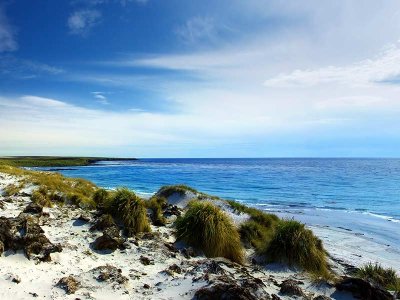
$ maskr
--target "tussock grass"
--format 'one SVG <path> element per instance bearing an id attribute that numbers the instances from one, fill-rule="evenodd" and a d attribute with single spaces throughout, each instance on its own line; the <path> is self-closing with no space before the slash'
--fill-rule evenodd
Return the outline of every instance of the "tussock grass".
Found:
<path id="1" fill-rule="evenodd" d="M 156 194 L 158 196 L 167 198 L 174 194 L 175 193 L 181 194 L 182 195 L 189 191 L 197 195 L 198 191 L 191 187 L 186 185 L 181 185 L 183 184 L 180 185 L 176 185 L 164 186 L 160 188 Z"/>
<path id="2" fill-rule="evenodd" d="M 100 188 L 94 192 L 94 193 L 92 198 L 96 206 L 99 211 L 107 212 L 110 211 L 110 208 L 112 204 L 113 199 L 113 195 L 114 196 L 112 191 L 107 191 L 106 189 Z"/>
<path id="3" fill-rule="evenodd" d="M 357 277 L 370 281 L 387 289 L 395 291 L 400 292 L 400 279 L 397 275 L 395 270 L 391 268 L 386 269 L 377 263 L 373 264 L 374 263 L 368 263 L 360 268 L 356 273 Z"/>
<path id="4" fill-rule="evenodd" d="M 250 246 L 254 247 L 258 251 L 264 248 L 266 244 L 270 242 L 273 236 L 274 232 L 274 227 L 266 227 L 259 223 L 255 221 L 250 219 L 242 224 L 239 229 L 239 232 L 241 240 L 246 246 Z"/>
<path id="5" fill-rule="evenodd" d="M 194 247 L 202 250 L 207 257 L 224 257 L 236 262 L 242 263 L 244 257 L 239 235 L 234 225 L 227 215 L 218 207 L 207 201 L 193 201 L 189 203 L 189 207 L 185 214 L 176 220 L 176 235 L 178 240 L 181 240 Z"/>
<path id="6" fill-rule="evenodd" d="M 163 197 L 155 196 L 154 196 L 145 202 L 146 207 L 152 211 L 152 221 L 155 226 L 163 226 L 166 224 L 166 220 L 164 216 L 163 215 L 163 208 L 165 208 L 167 204 L 167 199 Z"/>
<path id="7" fill-rule="evenodd" d="M 232 200 L 227 200 L 227 202 L 235 211 L 248 214 L 250 217 L 250 219 L 242 224 L 239 229 L 240 236 L 242 241 L 245 245 L 254 247 L 260 253 L 271 240 L 275 231 L 277 225 L 280 219 L 276 215 L 272 214 L 266 213 L 260 210 L 254 208 L 248 207 L 242 204 Z"/>
<path id="8" fill-rule="evenodd" d="M 48 195 L 48 193 L 46 189 L 42 187 L 40 187 L 40 188 L 32 193 L 31 198 L 32 202 L 33 202 L 42 206 L 47 207 L 52 207 L 53 205 L 53 203 L 51 195 Z"/>
<path id="9" fill-rule="evenodd" d="M 302 268 L 310 273 L 324 277 L 329 277 L 329 272 L 326 257 L 326 252 L 323 248 L 322 241 L 315 236 L 312 231 L 306 228 L 304 224 L 294 220 L 281 220 L 278 224 L 270 242 L 266 244 L 264 249 L 259 252 L 264 255 L 268 261 L 288 263 L 290 265 L 295 265 Z"/>
<path id="10" fill-rule="evenodd" d="M 110 208 L 113 215 L 116 219 L 121 220 L 124 225 L 127 236 L 132 236 L 140 232 L 150 232 L 150 227 L 149 222 L 147 216 L 146 209 L 144 201 L 140 198 L 134 193 L 125 188 L 119 188 L 116 192 L 112 200 Z"/>

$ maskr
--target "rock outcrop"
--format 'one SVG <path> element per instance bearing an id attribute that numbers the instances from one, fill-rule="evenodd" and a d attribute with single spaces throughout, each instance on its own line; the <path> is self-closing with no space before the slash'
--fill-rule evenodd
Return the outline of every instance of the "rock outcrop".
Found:
<path id="1" fill-rule="evenodd" d="M 348 277 L 344 277 L 340 282 L 336 284 L 336 288 L 341 291 L 347 291 L 352 293 L 354 297 L 366 300 L 394 300 L 393 296 L 387 291 L 378 286 L 375 285 L 365 280 L 358 278 Z"/>
<path id="2" fill-rule="evenodd" d="M 38 219 L 32 216 L 22 213 L 17 218 L 10 218 L 0 217 L 0 250 L 2 250 L 0 254 L 4 251 L 10 250 L 17 251 L 23 249 L 28 259 L 35 258 L 41 261 L 50 261 L 51 259 L 50 254 L 56 252 L 61 252 L 62 250 L 61 246 L 51 243 L 45 235 L 43 230 L 38 224 Z"/>

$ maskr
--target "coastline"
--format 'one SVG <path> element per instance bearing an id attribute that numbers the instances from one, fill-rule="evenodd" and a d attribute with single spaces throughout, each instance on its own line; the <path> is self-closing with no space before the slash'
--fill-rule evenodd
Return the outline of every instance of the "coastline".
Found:
<path id="1" fill-rule="evenodd" d="M 294 280 L 301 283 L 303 292 L 313 299 L 323 295 L 338 299 L 353 299 L 350 293 L 338 291 L 333 284 L 314 285 L 314 279 L 299 269 L 280 265 L 261 265 L 255 264 L 235 265 L 224 260 L 205 258 L 204 256 L 186 257 L 181 250 L 170 250 L 175 241 L 172 223 L 164 227 L 151 226 L 153 233 L 144 239 L 142 234 L 132 239 L 127 239 L 128 245 L 125 249 L 111 253 L 94 251 L 89 245 L 101 235 L 90 231 L 91 219 L 95 218 L 94 212 L 66 205 L 43 210 L 48 216 L 42 222 L 42 228 L 52 241 L 63 246 L 63 252 L 52 254 L 53 263 L 43 263 L 37 264 L 27 259 L 22 252 L 7 251 L 0 258 L 0 280 L 8 289 L 0 291 L 2 298 L 24 299 L 28 295 L 50 295 L 54 299 L 65 299 L 65 294 L 57 282 L 63 276 L 70 274 L 83 283 L 79 295 L 84 299 L 131 299 L 133 293 L 135 299 L 192 299 L 198 291 L 214 283 L 218 279 L 201 278 L 211 265 L 217 264 L 233 281 L 251 275 L 247 280 L 259 280 L 263 284 L 257 287 L 257 293 L 266 293 L 265 295 L 279 295 L 280 299 L 293 299 L 283 294 L 281 286 L 286 280 Z M 354 246 L 357 242 L 352 239 L 345 247 L 339 246 L 338 240 L 344 240 L 336 231 L 328 231 L 323 227 L 311 227 L 322 240 L 331 254 L 330 264 L 337 274 L 345 275 L 349 267 L 346 259 L 354 259 Z M 17 217 L 31 201 L 30 198 L 35 187 L 30 181 L 27 185 L 17 195 L 7 199 L 0 195 L 4 207 L 0 212 L 1 217 Z M 117 270 L 126 277 L 130 284 L 101 283 L 89 279 L 98 276 L 99 268 Z M 18 177 L 0 174 L 0 191 L 9 185 L 18 183 Z M 190 199 L 185 197 L 180 198 L 173 195 L 168 200 L 184 208 Z M 233 219 L 241 222 L 247 218 L 240 214 L 225 209 Z M 181 271 L 177 274 L 169 270 L 178 266 Z M 245 255 L 252 257 L 252 253 L 248 248 Z M 142 256 L 150 262 L 143 265 Z M 23 284 L 15 285 L 14 281 L 20 281 L 21 277 Z M 224 206 L 221 199 L 216 198 L 212 201 L 220 202 Z M 182 272 L 184 268 L 188 270 L 186 273 Z M 40 281 L 35 280 L 40 277 Z"/>

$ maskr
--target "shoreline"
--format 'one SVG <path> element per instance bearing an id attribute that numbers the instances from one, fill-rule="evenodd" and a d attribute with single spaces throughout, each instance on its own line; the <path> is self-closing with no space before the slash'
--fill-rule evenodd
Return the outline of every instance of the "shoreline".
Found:
<path id="1" fill-rule="evenodd" d="M 52 208 L 45 208 L 46 218 L 40 221 L 44 232 L 53 243 L 59 243 L 63 248 L 63 252 L 52 254 L 53 263 L 41 263 L 37 265 L 27 259 L 23 253 L 7 251 L 0 257 L 0 282 L 5 283 L 9 290 L 0 291 L 0 296 L 6 299 L 12 295 L 17 299 L 25 299 L 27 294 L 50 295 L 54 299 L 65 299 L 65 294 L 56 284 L 61 277 L 69 274 L 78 280 L 83 282 L 79 296 L 84 299 L 106 299 L 111 296 L 116 299 L 130 299 L 132 291 L 137 299 L 192 299 L 195 293 L 213 283 L 215 279 L 204 278 L 204 268 L 217 264 L 220 269 L 230 268 L 229 273 L 223 276 L 231 276 L 231 280 L 241 282 L 239 278 L 251 275 L 247 280 L 261 280 L 262 284 L 257 289 L 257 293 L 279 294 L 280 299 L 293 299 L 282 292 L 281 286 L 287 279 L 302 283 L 302 290 L 314 299 L 322 295 L 338 299 L 353 299 L 351 294 L 337 290 L 336 285 L 326 282 L 321 286 L 316 286 L 311 276 L 300 269 L 278 264 L 258 264 L 254 254 L 254 249 L 246 248 L 247 263 L 243 265 L 233 265 L 225 260 L 220 261 L 216 258 L 206 258 L 202 254 L 188 257 L 181 250 L 171 248 L 175 243 L 173 221 L 163 227 L 156 227 L 152 223 L 151 228 L 153 233 L 143 239 L 139 236 L 126 239 L 127 245 L 125 249 L 113 252 L 93 251 L 92 242 L 102 236 L 97 232 L 91 232 L 90 225 L 95 222 L 96 213 L 66 204 L 62 206 L 56 205 Z M 322 239 L 326 249 L 331 255 L 328 259 L 333 270 L 339 277 L 348 274 L 354 259 L 361 263 L 360 256 L 353 247 L 362 240 L 353 239 L 360 236 L 353 235 L 345 230 L 339 232 L 326 227 L 310 226 L 316 235 Z M 224 210 L 232 219 L 233 223 L 246 221 L 250 216 L 227 205 L 225 200 L 190 190 L 179 197 L 175 194 L 168 196 L 168 203 L 176 205 L 183 212 L 187 203 L 194 197 L 207 197 Z M 8 199 L 0 195 L 3 205 L 0 213 L 0 217 L 17 217 L 31 201 L 31 196 L 36 187 L 28 180 L 20 192 Z M 124 285 L 113 291 L 111 286 L 88 280 L 101 268 L 111 268 L 110 266 L 131 278 L 123 281 L 129 281 L 129 287 Z M 9 185 L 17 184 L 22 177 L 0 174 L 0 191 Z M 382 254 L 375 245 L 370 251 L 367 246 L 359 249 L 374 254 Z M 177 267 L 184 276 L 168 271 Z M 378 260 L 386 267 L 391 258 L 383 255 L 388 261 Z M 15 285 L 14 279 L 20 282 L 23 275 L 23 284 Z M 143 264 L 143 256 L 151 262 Z M 344 244 L 338 244 L 346 238 L 350 239 Z M 42 286 L 37 288 L 38 276 Z M 190 271 L 182 272 L 183 267 Z M 146 272 L 139 272 L 144 268 Z"/>

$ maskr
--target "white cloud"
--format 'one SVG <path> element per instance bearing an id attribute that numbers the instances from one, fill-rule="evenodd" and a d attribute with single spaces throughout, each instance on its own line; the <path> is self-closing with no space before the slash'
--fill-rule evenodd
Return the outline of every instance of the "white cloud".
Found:
<path id="1" fill-rule="evenodd" d="M 15 37 L 16 33 L 16 31 L 9 23 L 7 16 L 5 14 L 4 9 L 0 4 L 0 53 L 5 52 L 14 51 L 18 49 L 18 45 Z"/>
<path id="2" fill-rule="evenodd" d="M 185 43 L 194 44 L 206 40 L 208 41 L 216 38 L 216 30 L 215 23 L 213 19 L 209 17 L 204 17 L 198 16 L 187 20 L 185 24 L 176 29 L 176 33 Z"/>
<path id="3" fill-rule="evenodd" d="M 106 93 L 103 92 L 92 92 L 92 93 L 94 97 L 97 101 L 98 102 L 104 105 L 108 105 L 109 103 L 108 99 L 107 98 L 104 94 Z"/>
<path id="4" fill-rule="evenodd" d="M 313 70 L 296 70 L 287 74 L 281 74 L 265 81 L 265 86 L 276 87 L 314 86 L 318 84 L 335 83 L 351 85 L 363 85 L 380 82 L 387 80 L 400 75 L 400 51 L 399 44 L 391 46 L 381 54 L 374 58 L 365 60 L 351 65 L 338 67 L 334 66 L 330 66 Z"/>
<path id="5" fill-rule="evenodd" d="M 92 9 L 87 9 L 85 10 L 80 10 L 75 12 L 69 16 L 67 24 L 70 30 L 70 33 L 84 36 L 88 34 L 92 28 L 99 24 L 101 20 L 102 15 L 100 11 Z"/>

